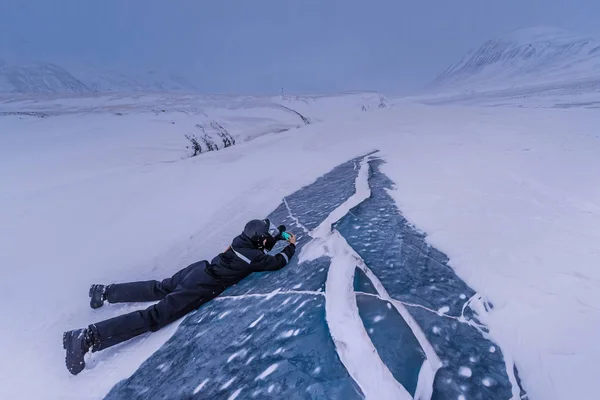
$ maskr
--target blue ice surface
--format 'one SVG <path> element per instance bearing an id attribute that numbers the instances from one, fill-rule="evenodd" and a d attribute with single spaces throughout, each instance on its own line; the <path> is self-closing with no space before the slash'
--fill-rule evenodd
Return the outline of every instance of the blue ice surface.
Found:
<path id="1" fill-rule="evenodd" d="M 283 270 L 267 273 L 255 273 L 186 317 L 173 336 L 130 377 L 115 385 L 106 399 L 228 399 L 233 396 L 239 398 L 332 399 L 358 399 L 364 396 L 340 361 L 325 320 L 324 291 L 330 260 L 325 256 L 299 265 L 295 256 Z M 380 280 L 393 299 L 429 308 L 406 307 L 422 329 L 443 363 L 434 380 L 433 399 L 458 399 L 461 394 L 468 399 L 508 399 L 511 393 L 501 349 L 472 327 L 451 318 L 461 315 L 463 305 L 475 293 L 449 268 L 447 256 L 425 243 L 425 236 L 406 221 L 386 191 L 393 183 L 379 171 L 382 160 L 370 160 L 369 184 L 373 194 L 334 225 Z M 357 268 L 354 280 L 358 311 L 366 330 L 380 357 L 397 381 L 413 395 L 417 384 L 418 374 L 425 357 L 424 352 L 407 323 L 390 303 L 379 298 L 375 287 L 364 272 Z M 283 223 L 298 236 L 298 252 L 311 239 L 295 221 L 312 230 L 337 207 L 352 195 L 361 157 L 339 166 L 310 185 L 289 196 L 269 217 L 278 224 Z M 441 316 L 434 311 L 448 306 L 447 316 Z M 479 322 L 467 306 L 465 316 Z M 468 368 L 471 376 L 464 375 Z"/>
<path id="2" fill-rule="evenodd" d="M 412 330 L 394 307 L 388 302 L 372 296 L 358 294 L 356 298 L 360 316 L 371 340 L 377 350 L 380 357 L 395 378 L 414 397 L 420 369 L 425 359 L 425 355 Z"/>
<path id="3" fill-rule="evenodd" d="M 383 160 L 375 159 L 370 162 L 369 181 L 371 197 L 354 208 L 334 226 L 380 280 L 391 297 L 406 303 L 422 305 L 428 309 L 407 306 L 409 311 L 419 324 L 443 363 L 435 377 L 433 399 L 455 399 L 462 395 L 469 399 L 507 399 L 513 397 L 501 349 L 471 326 L 449 317 L 439 315 L 434 312 L 447 307 L 445 313 L 452 317 L 460 317 L 464 303 L 476 293 L 463 282 L 448 264 L 448 257 L 426 243 L 425 234 L 419 231 L 404 218 L 386 190 L 393 188 L 393 183 L 379 170 Z M 402 368 L 408 361 L 401 357 L 385 362 L 390 370 Z M 381 320 L 380 326 L 391 323 L 398 324 L 396 320 Z M 465 316 L 479 323 L 468 308 Z M 385 302 L 381 302 L 380 308 L 383 312 Z"/>
<path id="4" fill-rule="evenodd" d="M 106 399 L 188 399 L 195 398 L 226 399 L 240 389 L 239 398 L 329 399 L 333 398 L 360 399 L 363 395 L 340 361 L 326 324 L 324 312 L 324 289 L 330 259 L 323 257 L 299 265 L 295 256 L 284 269 L 274 272 L 255 273 L 223 293 L 220 299 L 213 300 L 186 317 L 173 336 L 129 378 L 120 382 L 107 394 Z M 297 255 L 310 238 L 296 222 L 296 217 L 306 229 L 314 229 L 336 208 L 355 193 L 354 186 L 361 157 L 340 165 L 321 177 L 314 183 L 289 196 L 268 218 L 278 224 L 285 224 L 288 231 L 298 234 Z M 268 294 L 277 291 L 310 291 L 316 294 L 275 294 L 271 297 L 251 297 L 247 294 Z M 265 371 L 276 364 L 276 370 L 263 379 L 257 378 Z M 205 386 L 196 390 L 206 380 Z"/>
<path id="5" fill-rule="evenodd" d="M 333 210 L 346 201 L 355 191 L 355 179 L 358 174 L 359 166 L 362 156 L 340 165 L 330 172 L 317 179 L 314 183 L 299 190 L 285 199 L 291 211 L 301 222 L 308 230 L 312 230 L 318 226 Z"/>
<path id="6" fill-rule="evenodd" d="M 301 189 L 289 196 L 267 217 L 277 225 L 282 224 L 286 225 L 287 230 L 297 235 L 297 255 L 310 239 L 303 229 L 313 230 L 336 208 L 355 193 L 355 182 L 362 156 L 337 166 L 328 173 L 320 177 L 313 183 Z M 321 266 L 320 262 L 317 260 L 298 266 L 295 260 L 287 267 L 276 273 L 267 272 L 254 274 L 235 286 L 228 289 L 225 295 L 235 295 L 251 293 L 264 293 L 276 290 L 324 290 L 327 269 Z M 275 247 L 272 252 L 277 252 L 282 247 Z M 300 221 L 302 227 L 297 224 L 296 219 Z"/>
<path id="7" fill-rule="evenodd" d="M 106 398 L 111 399 L 226 399 L 239 389 L 239 398 L 283 398 L 287 399 L 314 398 L 332 398 L 357 399 L 362 397 L 361 393 L 337 358 L 325 321 L 323 296 L 290 294 L 263 298 L 231 298 L 209 302 L 184 320 L 173 337 L 141 367 L 132 377 L 116 386 Z M 273 373 L 266 374 L 270 367 Z M 202 389 L 196 389 L 204 382 Z"/>
<path id="8" fill-rule="evenodd" d="M 354 291 L 359 292 L 373 294 L 378 294 L 374 286 L 370 280 L 362 270 L 356 267 L 354 278 Z"/>

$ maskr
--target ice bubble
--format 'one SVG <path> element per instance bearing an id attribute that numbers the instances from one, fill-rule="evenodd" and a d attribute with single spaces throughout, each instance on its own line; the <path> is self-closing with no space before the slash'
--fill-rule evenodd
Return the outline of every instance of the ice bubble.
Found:
<path id="1" fill-rule="evenodd" d="M 463 366 L 459 368 L 459 373 L 461 376 L 468 377 L 468 378 L 472 376 L 472 371 L 469 367 Z"/>

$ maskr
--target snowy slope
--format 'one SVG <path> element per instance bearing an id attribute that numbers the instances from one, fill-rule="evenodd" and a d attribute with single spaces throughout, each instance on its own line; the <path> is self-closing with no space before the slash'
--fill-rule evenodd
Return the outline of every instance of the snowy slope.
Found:
<path id="1" fill-rule="evenodd" d="M 149 87 L 127 75 L 119 72 L 104 68 L 90 67 L 75 66 L 69 67 L 69 71 L 88 87 L 93 92 L 134 92 L 153 91 Z"/>
<path id="2" fill-rule="evenodd" d="M 168 93 L 92 94 L 82 94 L 78 96 L 54 95 L 0 95 L 0 115 L 21 115 L 21 119 L 28 115 L 49 117 L 48 127 L 54 126 L 55 117 L 71 116 L 94 120 L 85 126 L 93 131 L 106 131 L 114 135 L 130 138 L 140 134 L 147 146 L 158 137 L 159 141 L 169 137 L 179 150 L 171 156 L 185 157 L 185 135 L 203 136 L 205 132 L 218 142 L 218 137 L 209 127 L 212 122 L 217 122 L 225 128 L 239 141 L 247 141 L 266 134 L 281 132 L 309 124 L 327 120 L 344 119 L 377 109 L 389 101 L 384 97 L 375 93 L 360 92 L 342 95 L 295 97 L 282 96 L 270 97 L 207 95 L 188 95 Z M 75 122 L 69 129 L 81 130 L 81 125 Z M 148 131 L 157 132 L 156 136 L 148 135 Z M 100 137 L 94 139 L 111 141 Z M 60 128 L 61 121 L 55 125 Z"/>
<path id="3" fill-rule="evenodd" d="M 154 71 L 147 71 L 135 73 L 125 73 L 106 68 L 93 67 L 89 66 L 73 66 L 68 68 L 71 73 L 75 76 L 94 92 L 176 92 L 193 93 L 198 92 L 197 88 L 185 78 L 168 72 Z"/>
<path id="4" fill-rule="evenodd" d="M 54 64 L 42 62 L 33 62 L 21 64 L 9 64 L 0 60 L 0 92 L 23 93 L 83 93 L 91 91 L 85 84 L 76 78 L 63 68 Z"/>
<path id="5" fill-rule="evenodd" d="M 506 88 L 563 82 L 596 85 L 596 91 L 600 80 L 600 41 L 592 37 L 575 34 L 561 29 L 537 27 L 519 30 L 499 38 L 487 41 L 480 47 L 472 50 L 458 62 L 447 69 L 430 85 L 429 90 L 434 92 L 461 91 L 478 92 Z"/>
<path id="6" fill-rule="evenodd" d="M 491 337 L 515 359 L 523 385 L 533 399 L 595 399 L 600 319 L 599 233 L 600 213 L 598 114 L 590 109 L 549 110 L 501 107 L 489 108 L 441 106 L 433 107 L 404 103 L 379 111 L 379 96 L 355 95 L 350 96 L 285 99 L 203 97 L 166 95 L 94 96 L 4 99 L 0 107 L 0 176 L 0 266 L 0 312 L 10 325 L 0 331 L 1 398 L 29 398 L 94 399 L 104 397 L 118 381 L 127 378 L 174 333 L 178 324 L 92 357 L 85 372 L 74 378 L 64 369 L 61 332 L 141 307 L 137 305 L 104 307 L 96 312 L 88 308 L 87 287 L 92 283 L 161 278 L 192 262 L 212 257 L 223 249 L 248 219 L 269 214 L 288 196 L 344 162 L 378 148 L 382 172 L 394 183 L 393 189 L 381 188 L 379 194 L 389 193 L 406 219 L 428 235 L 426 241 L 445 253 L 457 276 L 495 306 L 485 319 Z M 181 137 L 206 115 L 224 124 L 241 139 L 238 146 L 194 158 L 184 158 Z M 235 319 L 224 318 L 220 330 L 236 332 Z M 465 379 L 479 379 L 475 358 L 472 377 L 466 369 L 456 371 Z M 351 357 L 348 366 L 359 379 L 365 372 Z M 302 118 L 282 105 L 320 122 L 305 126 Z M 44 112 L 48 117 L 41 118 L 16 112 Z M 226 386 L 222 395 L 232 395 L 240 388 Z M 276 133 L 274 126 L 287 127 L 289 131 Z M 375 112 L 363 112 L 361 104 Z"/>
<path id="7" fill-rule="evenodd" d="M 136 74 L 136 78 L 144 84 L 147 90 L 151 90 L 167 92 L 197 92 L 198 90 L 194 85 L 185 78 L 174 73 L 157 71 L 153 70 L 149 70 L 139 74 Z"/>
<path id="8" fill-rule="evenodd" d="M 134 73 L 125 73 L 110 69 L 84 65 L 76 65 L 60 66 L 42 61 L 10 63 L 0 61 L 0 92 L 17 93 L 60 93 L 121 92 L 174 92 L 193 93 L 198 92 L 197 88 L 185 78 L 169 72 L 151 70 Z"/>

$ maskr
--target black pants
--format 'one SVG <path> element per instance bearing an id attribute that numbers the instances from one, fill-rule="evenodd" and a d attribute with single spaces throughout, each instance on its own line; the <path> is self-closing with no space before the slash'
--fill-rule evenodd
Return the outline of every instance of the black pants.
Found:
<path id="1" fill-rule="evenodd" d="M 109 285 L 106 290 L 106 299 L 111 303 L 160 301 L 144 310 L 136 311 L 90 325 L 95 340 L 92 351 L 102 350 L 149 331 L 155 331 L 182 317 L 206 302 L 219 295 L 224 289 L 217 280 L 206 272 L 208 262 L 200 261 L 189 266 L 178 272 L 170 278 L 160 281 L 144 281 Z"/>

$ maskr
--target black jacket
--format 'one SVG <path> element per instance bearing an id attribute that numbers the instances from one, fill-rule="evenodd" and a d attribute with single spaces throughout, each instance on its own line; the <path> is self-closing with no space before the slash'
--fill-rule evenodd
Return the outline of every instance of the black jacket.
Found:
<path id="1" fill-rule="evenodd" d="M 279 253 L 274 256 L 267 254 L 256 246 L 246 235 L 242 234 L 234 239 L 231 246 L 224 252 L 214 258 L 207 270 L 211 274 L 220 282 L 222 286 L 230 286 L 239 282 L 253 272 L 268 271 L 274 271 L 283 268 L 293 256 L 295 252 L 295 244 L 289 244 Z M 275 239 L 267 240 L 266 251 L 270 251 L 278 240 L 283 240 L 280 236 Z"/>

